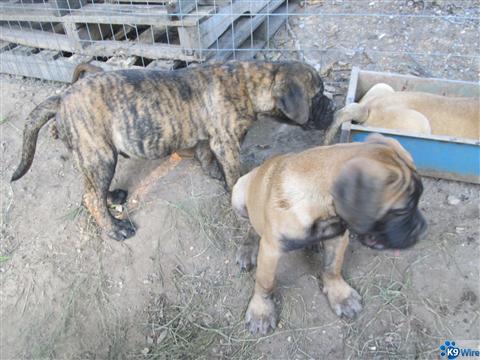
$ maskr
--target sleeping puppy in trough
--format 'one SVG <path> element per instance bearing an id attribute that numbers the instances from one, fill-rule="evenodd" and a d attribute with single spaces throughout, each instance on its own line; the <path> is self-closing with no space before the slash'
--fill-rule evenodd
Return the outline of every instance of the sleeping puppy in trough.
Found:
<path id="1" fill-rule="evenodd" d="M 251 332 L 264 334 L 275 328 L 277 320 L 272 294 L 274 290 L 276 269 L 283 253 L 323 242 L 324 251 L 323 272 L 323 289 L 334 312 L 339 316 L 354 317 L 362 308 L 360 295 L 343 279 L 341 272 L 345 252 L 351 235 L 367 246 L 376 249 L 402 249 L 413 245 L 426 230 L 426 223 L 418 208 L 418 203 L 423 189 L 421 179 L 416 171 L 411 157 L 396 140 L 375 134 L 368 137 L 366 143 L 353 143 L 313 148 L 300 153 L 282 155 L 272 158 L 239 179 L 232 191 L 232 205 L 241 216 L 248 217 L 253 228 L 260 237 L 259 244 L 256 237 L 249 237 L 237 252 L 237 261 L 243 269 L 248 269 L 257 264 L 255 289 L 246 313 L 246 322 Z"/>
<path id="2" fill-rule="evenodd" d="M 110 184 L 114 175 L 118 154 L 133 158 L 152 159 L 164 157 L 178 150 L 194 148 L 196 156 L 204 170 L 214 178 L 224 178 L 228 189 L 232 188 L 240 175 L 240 162 L 239 157 L 240 141 L 259 113 L 280 113 L 285 120 L 306 128 L 328 126 L 333 114 L 331 101 L 323 95 L 323 83 L 316 71 L 308 65 L 297 62 L 274 63 L 270 62 L 231 62 L 224 64 L 212 64 L 172 71 L 126 70 L 103 72 L 78 80 L 62 95 L 50 97 L 32 111 L 25 125 L 21 161 L 11 180 L 19 180 L 32 165 L 39 129 L 54 117 L 58 134 L 71 152 L 76 165 L 84 180 L 85 192 L 83 198 L 84 204 L 100 227 L 114 240 L 123 240 L 134 235 L 134 227 L 129 221 L 116 219 L 110 213 L 107 206 L 107 198 L 115 204 L 126 200 L 127 192 L 119 189 L 110 192 Z M 91 71 L 85 67 L 77 70 Z"/>
<path id="3" fill-rule="evenodd" d="M 452 97 L 443 96 L 422 92 L 410 92 L 396 91 L 390 86 L 381 82 L 373 86 L 362 98 L 359 103 L 352 103 L 334 113 L 334 121 L 325 136 L 324 145 L 331 144 L 336 133 L 344 122 L 353 121 L 362 125 L 402 131 L 408 133 L 442 135 L 460 138 L 467 138 L 480 139 L 480 98 Z"/>

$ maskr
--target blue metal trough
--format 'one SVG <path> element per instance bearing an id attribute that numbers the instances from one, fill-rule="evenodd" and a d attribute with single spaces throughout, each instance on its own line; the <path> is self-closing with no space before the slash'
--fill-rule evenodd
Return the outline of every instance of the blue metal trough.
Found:
<path id="1" fill-rule="evenodd" d="M 411 153 L 418 170 L 422 175 L 474 183 L 480 183 L 480 134 L 472 134 L 473 139 L 463 139 L 446 136 L 430 135 L 414 135 L 393 130 L 343 123 L 340 142 L 362 141 L 372 132 L 378 133 L 395 138 Z M 450 96 L 480 96 L 480 88 L 479 83 L 426 78 L 361 70 L 353 67 L 346 104 L 357 101 L 374 85 L 381 82 L 388 84 L 398 91 L 421 91 Z"/>

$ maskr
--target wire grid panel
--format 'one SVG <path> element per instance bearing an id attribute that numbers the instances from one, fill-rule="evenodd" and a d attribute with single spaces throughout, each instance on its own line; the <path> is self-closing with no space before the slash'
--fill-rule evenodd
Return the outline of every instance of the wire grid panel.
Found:
<path id="1" fill-rule="evenodd" d="M 478 0 L 435 1 L 413 0 L 301 1 L 283 0 L 13 0 L 1 0 L 0 5 L 0 51 L 2 72 L 68 82 L 77 63 L 89 61 L 108 69 L 134 67 L 172 69 L 199 62 L 253 59 L 283 60 L 298 59 L 311 63 L 324 74 L 335 63 L 349 67 L 355 65 L 372 69 L 412 73 L 423 76 L 438 76 L 470 80 L 478 78 L 479 48 L 479 20 L 480 4 Z"/>

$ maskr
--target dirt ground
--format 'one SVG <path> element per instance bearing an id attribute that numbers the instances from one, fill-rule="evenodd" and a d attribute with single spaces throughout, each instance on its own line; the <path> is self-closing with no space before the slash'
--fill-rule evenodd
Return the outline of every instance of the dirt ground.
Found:
<path id="1" fill-rule="evenodd" d="M 80 204 L 82 185 L 65 146 L 49 137 L 47 126 L 41 131 L 33 167 L 25 177 L 13 184 L 8 181 L 19 160 L 21 132 L 27 114 L 45 98 L 64 89 L 64 85 L 0 75 L 1 231 L 0 254 L 1 321 L 1 359 L 115 359 L 138 358 L 169 359 L 419 359 L 439 357 L 438 347 L 444 340 L 480 339 L 479 275 L 479 185 L 424 178 L 425 192 L 419 205 L 428 219 L 429 231 L 415 247 L 395 256 L 391 251 L 376 252 L 353 242 L 347 252 L 343 275 L 363 295 L 364 310 L 354 322 L 337 318 L 330 309 L 319 279 L 321 255 L 300 251 L 286 254 L 279 270 L 277 297 L 281 320 L 276 331 L 264 337 L 253 337 L 244 329 L 243 316 L 254 285 L 254 273 L 241 274 L 234 260 L 235 250 L 249 227 L 232 213 L 228 197 L 220 183 L 205 176 L 194 160 L 161 159 L 157 161 L 120 160 L 114 186 L 137 191 L 151 172 L 166 169 L 151 185 L 148 194 L 127 212 L 139 229 L 135 237 L 122 243 L 103 238 Z M 338 106 L 343 103 L 352 65 L 370 69 L 478 81 L 478 22 L 463 19 L 478 15 L 479 1 L 444 1 L 428 2 L 413 1 L 320 1 L 299 10 L 309 12 L 422 14 L 439 16 L 453 14 L 459 18 L 355 17 L 294 17 L 272 42 L 275 48 L 308 49 L 303 55 L 289 51 L 267 52 L 264 57 L 276 59 L 300 57 L 318 68 Z M 322 143 L 323 131 L 308 132 L 264 118 L 251 129 L 243 145 L 243 164 L 247 170 L 273 154 L 300 150 Z M 418 56 L 429 51 L 433 54 L 453 52 L 462 56 Z"/>

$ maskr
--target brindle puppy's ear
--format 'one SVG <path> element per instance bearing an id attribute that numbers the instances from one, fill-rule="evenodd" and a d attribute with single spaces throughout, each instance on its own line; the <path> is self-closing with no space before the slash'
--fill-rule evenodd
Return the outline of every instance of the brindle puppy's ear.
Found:
<path id="1" fill-rule="evenodd" d="M 280 70 L 276 77 L 272 92 L 275 102 L 275 107 L 279 110 L 288 118 L 296 123 L 303 125 L 308 121 L 310 113 L 310 102 L 311 100 L 305 90 L 305 86 L 301 85 L 293 76 L 284 71 Z"/>
<path id="2" fill-rule="evenodd" d="M 386 189 L 391 181 L 391 174 L 377 161 L 366 158 L 355 158 L 347 162 L 341 170 L 331 190 L 337 214 L 358 234 L 365 234 L 372 228 L 377 220 L 382 216 L 384 211 L 383 196 Z"/>

